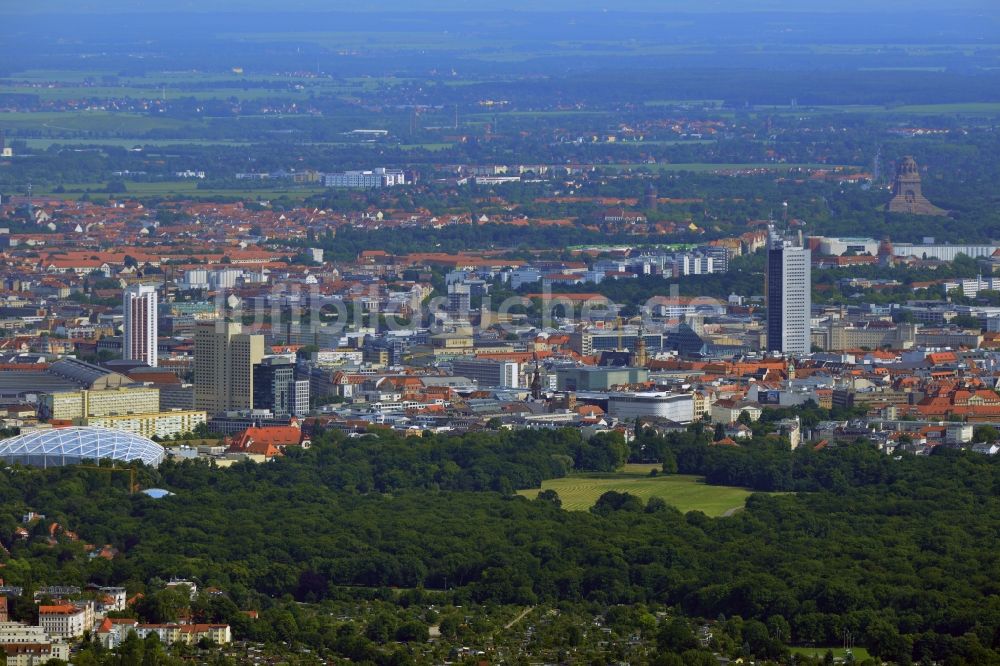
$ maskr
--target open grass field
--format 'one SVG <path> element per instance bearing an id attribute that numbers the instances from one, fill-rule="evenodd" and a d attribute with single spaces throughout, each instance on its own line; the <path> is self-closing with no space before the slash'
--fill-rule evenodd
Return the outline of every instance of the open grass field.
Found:
<path id="1" fill-rule="evenodd" d="M 634 163 L 630 164 L 594 165 L 600 167 L 606 167 L 616 169 L 647 169 L 655 171 L 688 171 L 698 173 L 708 173 L 716 171 L 751 170 L 785 171 L 793 169 L 833 169 L 838 168 L 857 169 L 862 167 L 847 165 L 839 165 L 816 163 L 712 163 L 661 163 L 655 164 Z"/>
<path id="2" fill-rule="evenodd" d="M 659 465 L 626 465 L 622 472 L 611 474 L 582 474 L 560 479 L 545 480 L 540 489 L 523 490 L 518 493 L 531 499 L 536 497 L 540 490 L 555 490 L 558 494 L 565 510 L 586 510 L 593 506 L 601 495 L 608 491 L 627 492 L 645 501 L 652 497 L 659 497 L 682 512 L 698 510 L 712 517 L 718 517 L 743 507 L 750 491 L 741 488 L 706 485 L 700 477 L 688 475 L 664 475 L 649 477 L 649 471 Z"/>
<path id="3" fill-rule="evenodd" d="M 982 116 L 1000 115 L 1000 102 L 969 102 L 965 103 L 950 103 L 887 106 L 875 105 L 855 105 L 777 106 L 759 105 L 754 108 L 757 113 L 764 112 L 775 114 L 791 114 L 799 116 L 811 116 L 843 113 L 879 115 L 969 115 Z"/>
<path id="4" fill-rule="evenodd" d="M 425 143 L 423 144 L 400 144 L 398 147 L 403 150 L 425 150 L 435 152 L 449 149 L 453 147 L 454 143 Z"/>
<path id="5" fill-rule="evenodd" d="M 111 196 L 150 197 L 163 197 L 170 196 L 196 198 L 209 197 L 228 197 L 248 199 L 270 199 L 286 196 L 295 199 L 302 199 L 321 192 L 325 189 L 319 186 L 285 186 L 277 185 L 265 188 L 225 189 L 198 189 L 198 181 L 193 180 L 149 182 L 126 182 L 127 193 L 123 195 L 110 195 L 103 191 L 106 187 L 106 183 L 69 183 L 64 185 L 65 192 L 57 193 L 47 189 L 37 189 L 36 193 L 70 199 L 77 199 L 89 191 L 91 198 L 103 198 Z"/>
<path id="6" fill-rule="evenodd" d="M 989 115 L 1000 114 L 1000 102 L 975 102 L 971 103 L 934 104 L 901 106 L 891 109 L 896 113 L 919 114 L 965 114 L 978 115 L 982 114 Z"/>
<path id="7" fill-rule="evenodd" d="M 198 146 L 225 146 L 236 147 L 253 145 L 249 142 L 243 141 L 184 139 L 146 139 L 142 138 L 130 139 L 109 138 L 87 139 L 60 138 L 46 139 L 37 139 L 30 138 L 23 139 L 30 149 L 46 150 L 53 145 L 68 146 L 107 147 L 132 148 L 137 146 L 144 147 L 163 147 L 193 145 Z"/>
<path id="8" fill-rule="evenodd" d="M 706 108 L 721 108 L 725 100 L 719 99 L 655 99 L 653 100 L 646 100 L 643 104 L 648 107 L 683 107 Z"/>
<path id="9" fill-rule="evenodd" d="M 813 657 L 823 658 L 828 650 L 832 650 L 835 660 L 842 660 L 846 657 L 847 650 L 843 648 L 831 647 L 814 648 L 798 647 L 791 647 L 790 651 L 794 654 Z M 851 649 L 856 661 L 861 662 L 872 657 L 865 648 L 855 647 Z"/>
<path id="10" fill-rule="evenodd" d="M 575 109 L 563 110 L 512 111 L 499 109 L 497 111 L 485 113 L 482 112 L 467 114 L 465 119 L 473 121 L 477 120 L 488 121 L 495 117 L 504 118 L 520 118 L 533 119 L 587 117 L 610 117 L 613 112 L 598 110 L 579 110 Z"/>
<path id="11" fill-rule="evenodd" d="M 199 120 L 192 121 L 128 113 L 113 113 L 101 110 L 60 112 L 10 112 L 0 113 L 0 126 L 10 129 L 44 132 L 48 130 L 56 132 L 87 132 L 110 133 L 129 136 L 137 136 L 151 130 L 160 129 L 176 130 L 183 128 L 204 128 L 207 124 Z"/>
<path id="12" fill-rule="evenodd" d="M 221 86 L 213 89 L 195 89 L 191 87 L 166 87 L 165 83 L 162 87 L 150 86 L 80 86 L 64 85 L 56 87 L 42 87 L 22 85 L 6 86 L 0 87 L 2 93 L 33 95 L 45 101 L 97 98 L 115 99 L 127 97 L 141 99 L 163 99 L 168 100 L 182 97 L 201 100 L 234 98 L 242 101 L 275 98 L 292 101 L 302 101 L 309 96 L 304 89 L 297 89 L 287 86 L 261 87 L 249 87 L 245 88 Z"/>

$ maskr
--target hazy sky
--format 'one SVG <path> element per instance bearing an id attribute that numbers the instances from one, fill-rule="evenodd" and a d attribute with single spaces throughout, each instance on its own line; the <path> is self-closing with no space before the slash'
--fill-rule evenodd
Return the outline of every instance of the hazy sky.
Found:
<path id="1" fill-rule="evenodd" d="M 472 10 L 495 11 L 510 10 L 529 11 L 533 10 L 582 11 L 605 10 L 711 12 L 753 11 L 870 12 L 889 13 L 899 11 L 956 11 L 980 13 L 995 17 L 1000 16 L 1000 1 L 993 0 L 895 0 L 747 0 L 509 0 L 501 4 L 471 2 L 467 0 L 380 0 L 372 3 L 338 0 L 28 0 L 0 0 L 0 14 L 57 12 L 62 13 L 98 12 L 103 13 L 131 12 L 238 11 L 399 11 Z"/>

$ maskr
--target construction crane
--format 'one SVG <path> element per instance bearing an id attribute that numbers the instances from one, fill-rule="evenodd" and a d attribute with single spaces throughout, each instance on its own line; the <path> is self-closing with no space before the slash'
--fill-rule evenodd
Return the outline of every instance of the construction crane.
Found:
<path id="1" fill-rule="evenodd" d="M 126 468 L 120 467 L 105 467 L 97 465 L 76 465 L 80 468 L 104 472 L 111 474 L 115 472 L 125 472 L 129 473 L 129 494 L 135 494 L 139 489 L 136 479 L 136 470 L 135 466 Z"/>

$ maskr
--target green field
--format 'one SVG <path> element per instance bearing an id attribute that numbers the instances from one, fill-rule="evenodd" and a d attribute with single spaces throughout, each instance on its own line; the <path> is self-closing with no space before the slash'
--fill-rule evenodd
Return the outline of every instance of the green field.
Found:
<path id="1" fill-rule="evenodd" d="M 725 100 L 719 99 L 657 99 L 655 100 L 646 100 L 643 104 L 650 107 L 664 106 L 707 107 L 721 108 Z"/>
<path id="2" fill-rule="evenodd" d="M 686 475 L 664 475 L 649 477 L 649 471 L 659 465 L 626 465 L 622 472 L 611 474 L 580 474 L 565 478 L 544 481 L 540 489 L 521 490 L 519 494 L 531 498 L 535 498 L 540 490 L 555 490 L 558 494 L 565 510 L 586 510 L 593 506 L 601 495 L 609 491 L 626 492 L 646 500 L 652 497 L 659 497 L 682 512 L 701 511 L 710 516 L 717 517 L 742 508 L 751 492 L 742 488 L 706 485 L 701 477 Z"/>
<path id="3" fill-rule="evenodd" d="M 1000 102 L 968 102 L 966 103 L 950 103 L 888 106 L 882 105 L 827 105 L 805 106 L 779 106 L 759 105 L 753 108 L 756 113 L 789 114 L 801 116 L 810 116 L 845 113 L 858 114 L 887 115 L 1000 115 Z"/>
<path id="4" fill-rule="evenodd" d="M 450 143 L 427 143 L 423 144 L 400 144 L 398 147 L 402 150 L 425 150 L 435 152 L 445 150 L 452 148 L 454 144 Z"/>
<path id="5" fill-rule="evenodd" d="M 194 128 L 205 129 L 208 123 L 200 120 L 190 121 L 132 113 L 116 113 L 100 110 L 57 112 L 0 112 L 0 122 L 6 129 L 11 129 L 43 132 L 47 130 L 58 132 L 93 132 L 115 134 L 121 136 L 137 136 L 156 129 L 164 129 L 173 130 L 186 129 L 193 132 Z"/>
<path id="6" fill-rule="evenodd" d="M 753 169 L 757 170 L 780 171 L 795 169 L 834 169 L 838 168 L 857 169 L 862 167 L 847 165 L 840 165 L 816 163 L 772 163 L 725 163 L 661 163 L 653 164 L 639 163 L 602 165 L 598 164 L 592 166 L 616 169 L 647 169 L 657 171 L 688 171 L 698 173 L 708 173 L 716 171 L 746 170 Z"/>
<path id="7" fill-rule="evenodd" d="M 847 650 L 843 648 L 830 647 L 816 648 L 792 647 L 789 650 L 794 654 L 815 657 L 822 659 L 828 650 L 832 650 L 835 660 L 842 660 L 846 657 Z M 872 658 L 865 648 L 857 647 L 850 649 L 858 663 Z"/>
<path id="8" fill-rule="evenodd" d="M 127 192 L 111 195 L 103 191 L 106 187 L 106 183 L 95 182 L 85 183 L 70 183 L 63 185 L 65 192 L 56 193 L 50 188 L 41 188 L 36 190 L 37 194 L 49 195 L 69 199 L 77 199 L 84 194 L 89 194 L 93 198 L 172 196 L 191 198 L 229 197 L 248 199 L 270 199 L 286 196 L 296 199 L 302 199 L 315 194 L 323 192 L 324 188 L 318 185 L 304 186 L 283 185 L 280 181 L 270 186 L 263 188 L 221 189 L 199 189 L 197 179 L 178 181 L 138 182 L 126 181 Z"/>
<path id="9" fill-rule="evenodd" d="M 899 113 L 922 114 L 981 114 L 992 115 L 1000 113 L 1000 102 L 973 102 L 971 103 L 953 103 L 917 105 L 908 105 L 896 107 L 891 110 Z"/>
<path id="10" fill-rule="evenodd" d="M 220 146 L 243 147 L 253 145 L 249 142 L 241 141 L 184 139 L 155 139 L 151 140 L 142 138 L 128 139 L 109 138 L 87 139 L 60 138 L 48 139 L 37 139 L 29 138 L 23 140 L 30 149 L 46 150 L 53 145 L 72 146 L 133 148 L 137 146 L 142 147 L 163 147 L 192 145 L 199 146 Z"/>

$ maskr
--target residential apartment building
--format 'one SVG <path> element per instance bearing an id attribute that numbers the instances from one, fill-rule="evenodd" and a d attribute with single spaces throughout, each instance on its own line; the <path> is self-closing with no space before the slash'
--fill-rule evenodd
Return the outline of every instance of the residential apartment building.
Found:
<path id="1" fill-rule="evenodd" d="M 718 423 L 727 424 L 736 422 L 744 411 L 747 413 L 751 421 L 755 421 L 759 420 L 762 414 L 762 409 L 753 403 L 730 400 L 719 400 L 711 406 L 711 419 L 713 423 Z"/>
<path id="2" fill-rule="evenodd" d="M 197 426 L 207 422 L 207 413 L 203 410 L 173 410 L 169 411 L 141 414 L 114 415 L 95 417 L 91 417 L 78 420 L 79 425 L 101 427 L 121 430 L 151 438 L 155 436 L 162 439 L 167 439 L 187 433 L 193 432 Z"/>
<path id="3" fill-rule="evenodd" d="M 92 605 L 58 604 L 60 605 L 39 606 L 39 624 L 45 633 L 55 638 L 77 638 L 83 636 L 84 632 L 92 628 L 94 621 L 94 611 Z"/>
<path id="4" fill-rule="evenodd" d="M 40 626 L 34 626 L 21 623 L 4 621 L 0 623 L 0 644 L 4 649 L 7 655 L 7 663 L 26 664 L 30 666 L 39 663 L 43 663 L 49 659 L 59 659 L 68 660 L 69 654 L 69 648 L 65 642 L 55 639 Z M 30 657 L 45 657 L 40 661 L 33 661 Z M 20 649 L 14 650 L 9 649 L 15 647 Z M 12 654 L 14 658 L 12 663 Z"/>
<path id="5" fill-rule="evenodd" d="M 152 367 L 157 367 L 158 312 L 157 307 L 157 287 L 150 285 L 138 284 L 127 287 L 123 293 L 123 310 L 124 314 L 123 333 L 123 359 L 128 360 L 141 361 Z"/>
<path id="6" fill-rule="evenodd" d="M 141 386 L 126 386 L 101 390 L 62 391 L 44 394 L 41 398 L 40 412 L 44 418 L 56 420 L 72 420 L 119 415 L 156 413 L 160 411 L 160 389 Z"/>
<path id="7" fill-rule="evenodd" d="M 97 629 L 96 634 L 97 639 L 106 649 L 115 649 L 133 630 L 142 640 L 151 634 L 156 634 L 163 645 L 182 644 L 193 645 L 204 639 L 211 641 L 218 645 L 224 645 L 232 642 L 230 625 L 218 624 L 141 624 L 132 618 L 106 618 Z"/>
<path id="8" fill-rule="evenodd" d="M 361 189 L 376 189 L 406 184 L 405 172 L 398 170 L 394 170 L 383 168 L 378 168 L 371 170 L 358 170 L 335 173 L 327 173 L 324 177 L 324 184 L 327 187 Z"/>
<path id="9" fill-rule="evenodd" d="M 161 642 L 167 645 L 178 644 L 193 645 L 204 639 L 211 641 L 218 645 L 224 645 L 231 642 L 231 630 L 229 625 L 221 624 L 140 624 L 135 628 L 140 638 L 144 638 L 153 633 L 157 634 Z"/>
<path id="10" fill-rule="evenodd" d="M 6 666 L 40 666 L 54 659 L 65 662 L 69 660 L 69 646 L 62 643 L 10 643 L 2 645 Z"/>

